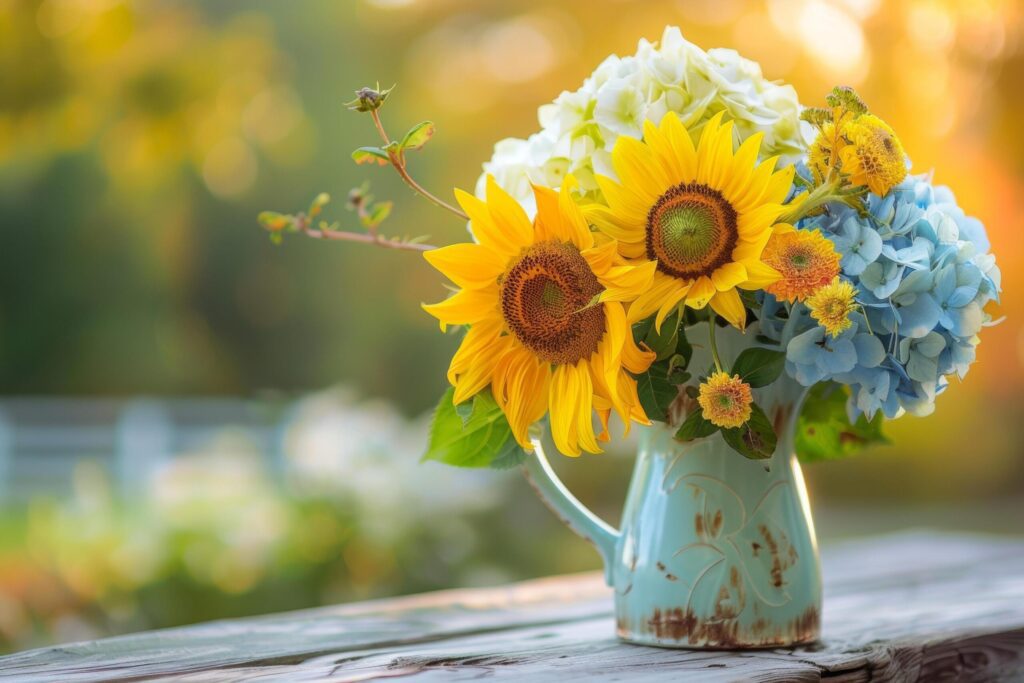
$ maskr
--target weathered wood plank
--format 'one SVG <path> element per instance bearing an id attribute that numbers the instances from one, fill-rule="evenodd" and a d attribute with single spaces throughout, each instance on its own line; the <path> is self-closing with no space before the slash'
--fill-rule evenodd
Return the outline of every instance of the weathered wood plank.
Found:
<path id="1" fill-rule="evenodd" d="M 459 680 L 482 677 L 524 680 L 662 680 L 690 677 L 704 681 L 1024 680 L 1024 541 L 916 532 L 846 544 L 824 552 L 826 591 L 822 643 L 810 648 L 748 652 L 681 651 L 620 644 L 612 635 L 610 594 L 596 574 L 544 579 L 496 589 L 453 591 L 147 633 L 31 651 L 0 658 L 0 679 L 82 681 L 149 678 L 194 681 L 258 680 L 314 680 L 353 681 L 414 676 L 419 680 Z"/>

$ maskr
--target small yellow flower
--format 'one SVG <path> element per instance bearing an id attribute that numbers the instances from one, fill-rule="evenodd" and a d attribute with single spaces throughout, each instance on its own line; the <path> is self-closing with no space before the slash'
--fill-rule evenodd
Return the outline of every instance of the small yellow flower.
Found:
<path id="1" fill-rule="evenodd" d="M 838 112 L 833 115 L 837 121 L 824 124 L 808 151 L 808 164 L 817 183 L 823 182 L 828 176 L 831 168 L 838 165 L 842 151 L 848 144 L 845 136 L 849 122 L 854 117 L 851 112 Z"/>
<path id="2" fill-rule="evenodd" d="M 763 255 L 763 261 L 783 275 L 779 280 L 765 287 L 766 291 L 787 302 L 802 301 L 820 288 L 830 283 L 840 272 L 840 257 L 831 242 L 818 231 L 795 230 L 788 226 L 783 225 L 776 228 L 776 232 L 768 242 Z"/>
<path id="3" fill-rule="evenodd" d="M 819 289 L 807 299 L 806 303 L 813 318 L 834 338 L 853 325 L 849 315 L 856 309 L 855 299 L 856 291 L 851 283 L 837 277 L 829 284 Z"/>
<path id="4" fill-rule="evenodd" d="M 698 402 L 702 409 L 705 418 L 715 425 L 724 428 L 740 427 L 750 419 L 752 400 L 751 387 L 737 375 L 731 376 L 721 370 L 712 374 L 699 388 Z"/>
<path id="5" fill-rule="evenodd" d="M 866 185 L 875 195 L 884 196 L 896 185 L 903 181 L 907 173 L 905 155 L 902 145 L 892 128 L 879 118 L 870 114 L 865 114 L 858 117 L 846 127 L 844 132 L 850 143 L 840 150 L 843 171 L 849 175 L 851 183 L 855 185 Z"/>

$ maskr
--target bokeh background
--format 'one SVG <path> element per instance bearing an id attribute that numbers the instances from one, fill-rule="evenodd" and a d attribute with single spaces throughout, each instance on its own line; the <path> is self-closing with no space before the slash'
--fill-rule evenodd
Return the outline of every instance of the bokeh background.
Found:
<path id="1" fill-rule="evenodd" d="M 578 84 L 607 53 L 631 54 L 640 36 L 656 39 L 670 22 L 703 47 L 734 47 L 815 104 L 836 83 L 853 85 L 896 128 L 918 169 L 953 187 L 963 208 L 985 221 L 1004 275 L 1004 323 L 985 332 L 977 363 L 966 380 L 941 397 L 935 415 L 891 424 L 892 443 L 855 459 L 817 464 L 807 471 L 822 542 L 915 525 L 1024 534 L 1024 307 L 1021 303 L 1024 153 L 1024 9 L 1011 0 L 602 0 L 475 2 L 468 0 L 221 0 L 217 1 L 0 0 L 0 650 L 114 633 L 457 585 L 479 585 L 597 567 L 597 557 L 544 510 L 516 473 L 466 472 L 418 462 L 429 410 L 444 387 L 444 369 L 458 339 L 439 334 L 418 303 L 443 297 L 442 281 L 414 254 L 294 238 L 275 248 L 254 222 L 259 210 L 299 211 L 320 190 L 335 195 L 334 215 L 354 225 L 340 204 L 348 190 L 368 178 L 378 198 L 397 200 L 385 231 L 430 235 L 435 244 L 465 239 L 464 227 L 413 197 L 388 170 L 354 166 L 349 151 L 375 141 L 369 120 L 341 106 L 362 84 L 399 84 L 383 115 L 395 135 L 425 117 L 437 122 L 438 136 L 410 162 L 418 179 L 446 197 L 452 187 L 471 188 L 496 139 L 533 132 L 536 107 Z M 620 452 L 558 463 L 562 475 L 583 500 L 616 521 L 631 463 L 628 443 Z"/>

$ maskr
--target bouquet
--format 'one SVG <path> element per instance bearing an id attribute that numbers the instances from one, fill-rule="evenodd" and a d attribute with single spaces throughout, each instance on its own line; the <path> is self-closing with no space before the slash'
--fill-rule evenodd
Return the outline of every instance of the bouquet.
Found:
<path id="1" fill-rule="evenodd" d="M 933 184 L 930 174 L 914 175 L 898 135 L 849 88 L 836 87 L 821 107 L 801 108 L 793 88 L 763 79 L 758 65 L 725 48 L 703 52 L 670 26 L 657 45 L 642 39 L 634 56 L 607 58 L 576 92 L 565 91 L 538 112 L 542 130 L 528 138 L 499 141 L 473 195 L 456 189 L 459 209 L 423 191 L 430 200 L 467 219 L 473 241 L 430 250 L 415 240 L 386 241 L 375 230 L 391 209 L 356 189 L 348 200 L 368 228 L 361 241 L 416 248 L 458 288 L 450 299 L 424 307 L 442 326 L 464 326 L 466 334 L 447 371 L 452 388 L 443 398 L 435 416 L 428 456 L 455 465 L 508 467 L 533 449 L 531 431 L 546 421 L 560 453 L 600 452 L 613 411 L 626 426 L 671 421 L 680 400 L 689 406 L 675 436 L 685 441 L 718 432 L 747 458 L 768 457 L 776 441 L 772 426 L 750 391 L 775 381 L 784 373 L 826 400 L 809 403 L 803 433 L 818 437 L 798 441 L 799 454 L 809 458 L 835 455 L 880 437 L 880 417 L 928 414 L 953 375 L 962 379 L 974 360 L 981 330 L 993 320 L 989 304 L 998 301 L 1001 279 L 982 224 L 959 208 L 950 189 Z M 707 345 L 715 352 L 715 328 L 726 324 L 743 331 L 756 323 L 761 347 L 744 352 L 731 367 L 691 368 L 688 333 L 698 321 L 709 321 Z M 434 126 L 424 121 L 399 140 L 355 151 L 355 161 L 392 165 L 419 190 L 406 169 L 406 154 L 424 146 Z M 273 237 L 297 230 L 323 236 L 340 231 L 313 223 L 328 198 L 321 194 L 306 215 L 261 214 Z M 390 90 L 363 89 L 351 106 L 378 117 Z M 697 373 L 699 386 L 681 389 Z"/>

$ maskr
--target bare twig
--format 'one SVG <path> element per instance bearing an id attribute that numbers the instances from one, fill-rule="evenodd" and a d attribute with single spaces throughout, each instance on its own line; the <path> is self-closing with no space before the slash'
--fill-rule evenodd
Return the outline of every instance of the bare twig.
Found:
<path id="1" fill-rule="evenodd" d="M 316 239 L 323 239 L 335 241 L 346 241 L 379 246 L 387 248 L 424 252 L 436 249 L 435 245 L 386 238 L 375 232 L 369 233 L 360 233 L 313 226 L 305 215 L 301 214 L 296 217 L 296 228 L 309 237 Z"/>

